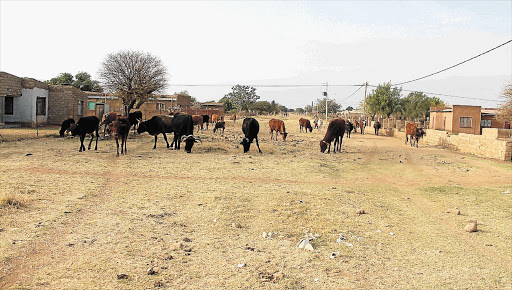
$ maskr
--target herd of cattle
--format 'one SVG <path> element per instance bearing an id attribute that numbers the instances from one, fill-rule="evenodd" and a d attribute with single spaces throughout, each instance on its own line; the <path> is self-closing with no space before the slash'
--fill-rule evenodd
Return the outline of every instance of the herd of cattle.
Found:
<path id="1" fill-rule="evenodd" d="M 117 149 L 117 156 L 119 156 L 119 140 L 121 140 L 121 154 L 126 154 L 126 143 L 131 127 L 139 134 L 146 132 L 154 137 L 154 150 L 157 143 L 157 135 L 162 134 L 168 148 L 173 147 L 179 151 L 181 142 L 185 143 L 185 151 L 190 154 L 194 143 L 202 142 L 200 136 L 194 136 L 194 126 L 198 126 L 198 132 L 203 129 L 206 124 L 206 131 L 210 122 L 214 124 L 213 132 L 222 130 L 224 134 L 225 124 L 222 117 L 215 115 L 210 116 L 206 115 L 191 115 L 178 113 L 174 114 L 155 116 L 146 121 L 142 121 L 142 114 L 139 110 L 127 116 L 123 116 L 114 112 L 106 113 L 100 122 L 99 117 L 93 116 L 82 117 L 76 122 L 72 119 L 68 119 L 63 122 L 59 133 L 62 138 L 67 130 L 74 136 L 80 136 L 80 147 L 79 152 L 85 151 L 84 141 L 87 134 L 92 136 L 88 148 L 90 150 L 95 135 L 96 139 L 95 151 L 99 136 L 99 128 L 103 126 L 104 132 L 111 132 L 115 138 Z M 352 131 L 357 132 L 357 128 L 363 135 L 366 125 L 366 121 L 351 121 L 338 118 L 330 121 L 324 137 L 320 142 L 320 151 L 329 153 L 333 142 L 333 152 L 340 151 L 345 132 L 349 139 Z M 243 138 L 240 144 L 244 146 L 244 153 L 248 152 L 252 143 L 255 139 L 259 153 L 263 153 L 259 147 L 258 136 L 260 128 L 258 120 L 251 118 L 244 118 L 242 126 Z M 410 145 L 418 147 L 418 142 L 425 134 L 423 128 L 418 128 L 415 123 L 408 123 L 406 127 L 406 138 L 405 145 L 410 140 Z M 271 140 L 277 140 L 279 133 L 285 141 L 287 136 L 284 122 L 278 119 L 270 119 L 269 124 Z M 299 122 L 300 133 L 314 130 L 309 119 L 301 118 Z M 314 128 L 320 130 L 323 122 L 319 119 L 314 119 Z M 374 125 L 375 135 L 378 135 L 382 125 L 377 121 Z M 174 133 L 173 141 L 169 144 L 166 133 Z M 236 115 L 232 115 L 233 125 L 236 121 Z"/>

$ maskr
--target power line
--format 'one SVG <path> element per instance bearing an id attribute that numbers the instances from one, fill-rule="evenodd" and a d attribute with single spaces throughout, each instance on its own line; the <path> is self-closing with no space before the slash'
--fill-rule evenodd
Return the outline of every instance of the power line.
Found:
<path id="1" fill-rule="evenodd" d="M 466 99 L 478 100 L 485 101 L 490 101 L 499 102 L 499 100 L 491 99 L 476 98 L 463 96 L 450 95 L 448 94 L 438 93 L 426 92 L 419 90 L 412 90 L 402 89 L 402 91 L 413 92 L 421 92 L 426 94 L 442 96 L 448 97 L 452 97 Z M 367 86 L 374 87 L 379 87 L 374 85 L 369 85 Z"/>
<path id="2" fill-rule="evenodd" d="M 319 87 L 326 86 L 323 84 L 286 84 L 282 85 L 274 84 L 263 84 L 259 85 L 255 84 L 238 84 L 241 85 L 255 87 L 275 87 L 279 88 L 284 87 L 286 88 L 291 87 Z M 236 85 L 231 84 L 173 84 L 170 86 L 177 87 L 232 87 Z M 334 85 L 329 84 L 329 86 L 342 87 L 355 87 L 360 86 L 362 85 L 342 84 L 332 84 Z"/>
<path id="3" fill-rule="evenodd" d="M 364 85 L 360 85 L 360 87 L 353 93 L 349 96 L 341 100 L 341 102 L 345 101 L 354 95 L 363 87 L 364 87 Z"/>
<path id="4" fill-rule="evenodd" d="M 459 63 L 444 69 L 419 78 L 408 81 L 395 84 L 394 85 L 396 86 L 412 82 L 426 78 L 445 71 L 460 65 L 464 63 L 474 59 L 490 52 L 494 50 L 511 42 L 512 42 L 512 40 L 510 40 L 493 48 L 478 55 Z"/>

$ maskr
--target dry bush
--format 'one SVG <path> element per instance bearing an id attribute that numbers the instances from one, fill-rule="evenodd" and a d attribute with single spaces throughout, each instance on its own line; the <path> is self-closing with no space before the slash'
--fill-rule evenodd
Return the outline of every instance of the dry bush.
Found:
<path id="1" fill-rule="evenodd" d="M 27 203 L 27 199 L 23 196 L 19 190 L 15 190 L 1 195 L 0 198 L 0 208 L 12 208 L 19 209 L 23 207 L 26 207 Z"/>

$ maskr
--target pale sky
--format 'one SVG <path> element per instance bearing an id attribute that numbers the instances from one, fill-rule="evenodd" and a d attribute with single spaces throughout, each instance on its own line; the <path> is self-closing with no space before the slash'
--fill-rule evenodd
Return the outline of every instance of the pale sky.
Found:
<path id="1" fill-rule="evenodd" d="M 0 70 L 19 76 L 47 80 L 63 72 L 74 74 L 80 71 L 88 72 L 95 80 L 102 61 L 107 54 L 129 49 L 147 52 L 162 59 L 169 72 L 168 95 L 185 89 L 200 101 L 218 100 L 231 91 L 230 87 L 183 87 L 176 84 L 215 84 L 296 85 L 329 83 L 329 96 L 342 104 L 343 108 L 350 106 L 356 107 L 364 97 L 364 88 L 347 99 L 358 87 L 332 86 L 368 83 L 373 86 L 386 82 L 399 83 L 427 75 L 468 59 L 512 39 L 512 1 L 303 1 L 299 2 L 251 1 L 186 1 L 12 1 L 0 0 Z M 503 87 L 512 80 L 512 43 L 502 47 L 462 65 L 426 79 L 403 85 L 403 89 L 489 100 L 485 101 L 435 95 L 451 104 L 481 105 L 485 107 L 496 107 Z M 290 108 L 302 107 L 321 97 L 321 87 L 300 88 L 256 88 L 262 100 L 274 100 Z"/>

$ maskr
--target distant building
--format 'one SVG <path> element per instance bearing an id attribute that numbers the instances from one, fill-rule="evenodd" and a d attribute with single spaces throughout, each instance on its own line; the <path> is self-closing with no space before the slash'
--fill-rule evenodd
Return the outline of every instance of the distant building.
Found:
<path id="1" fill-rule="evenodd" d="M 443 130 L 453 134 L 464 133 L 480 135 L 482 128 L 510 128 L 510 123 L 503 123 L 496 120 L 496 116 L 499 109 L 483 108 L 479 106 L 454 105 L 451 107 L 430 107 L 430 120 L 428 128 L 436 130 Z"/>

